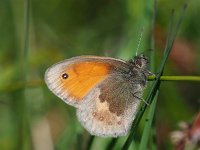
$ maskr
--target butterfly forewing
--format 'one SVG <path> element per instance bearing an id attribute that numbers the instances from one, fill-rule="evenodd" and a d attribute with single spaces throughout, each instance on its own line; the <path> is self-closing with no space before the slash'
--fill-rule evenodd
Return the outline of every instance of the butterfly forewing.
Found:
<path id="1" fill-rule="evenodd" d="M 50 90 L 56 95 L 67 103 L 76 107 L 82 102 L 84 97 L 94 88 L 101 82 L 104 80 L 118 68 L 117 66 L 123 66 L 125 63 L 120 60 L 115 59 L 111 58 L 103 57 L 81 56 L 83 57 L 75 57 L 61 62 L 54 65 L 47 70 L 45 74 L 45 80 Z"/>

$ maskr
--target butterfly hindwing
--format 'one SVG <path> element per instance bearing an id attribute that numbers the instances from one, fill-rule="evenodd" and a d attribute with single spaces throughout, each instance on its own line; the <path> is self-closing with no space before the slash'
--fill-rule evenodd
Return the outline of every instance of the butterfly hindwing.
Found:
<path id="1" fill-rule="evenodd" d="M 134 119 L 140 103 L 140 100 L 136 98 L 141 96 L 143 88 L 142 88 L 137 85 L 133 86 L 132 84 L 126 82 L 123 77 L 119 73 L 119 75 L 115 74 L 113 77 L 112 75 L 97 86 L 94 90 L 90 92 L 83 104 L 77 110 L 77 115 L 79 120 L 84 127 L 93 135 L 106 137 L 110 136 L 114 137 L 126 135 L 130 128 L 133 120 Z M 137 91 L 137 94 L 134 92 Z"/>

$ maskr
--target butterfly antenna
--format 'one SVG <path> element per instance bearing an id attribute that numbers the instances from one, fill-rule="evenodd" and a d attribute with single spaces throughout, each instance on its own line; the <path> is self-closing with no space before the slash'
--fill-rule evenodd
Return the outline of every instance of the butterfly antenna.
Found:
<path id="1" fill-rule="evenodd" d="M 144 31 L 144 27 L 142 27 L 141 30 L 139 37 L 138 45 L 136 51 L 136 55 L 137 57 L 138 53 L 141 41 Z"/>

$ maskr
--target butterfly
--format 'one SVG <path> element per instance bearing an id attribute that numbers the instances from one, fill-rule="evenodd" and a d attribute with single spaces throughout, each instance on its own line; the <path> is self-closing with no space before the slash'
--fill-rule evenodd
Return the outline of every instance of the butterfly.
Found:
<path id="1" fill-rule="evenodd" d="M 93 56 L 79 56 L 70 58 L 55 64 L 46 70 L 45 75 L 45 81 L 48 87 L 52 92 L 66 103 L 75 107 L 76 111 L 77 117 L 83 127 L 92 135 L 104 137 L 115 137 L 127 135 L 130 129 L 142 99 L 142 95 L 147 83 L 147 78 L 151 73 L 147 70 L 148 60 L 143 54 L 141 54 L 128 61 L 126 61 L 109 57 Z"/>

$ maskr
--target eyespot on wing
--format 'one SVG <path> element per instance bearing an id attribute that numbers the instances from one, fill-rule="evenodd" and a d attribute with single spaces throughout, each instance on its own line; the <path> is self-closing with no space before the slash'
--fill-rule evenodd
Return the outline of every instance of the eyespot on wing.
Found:
<path id="1" fill-rule="evenodd" d="M 64 79 L 62 78 L 60 79 L 63 85 L 61 90 L 68 91 L 69 95 L 69 96 L 73 97 L 78 100 L 82 100 L 84 96 L 86 96 L 88 92 L 94 88 L 94 87 L 108 76 L 110 69 L 110 68 L 109 64 L 104 63 L 100 62 L 82 62 L 84 63 L 79 63 L 70 65 L 66 70 L 64 70 L 65 73 L 63 74 L 67 74 L 68 78 Z"/>

